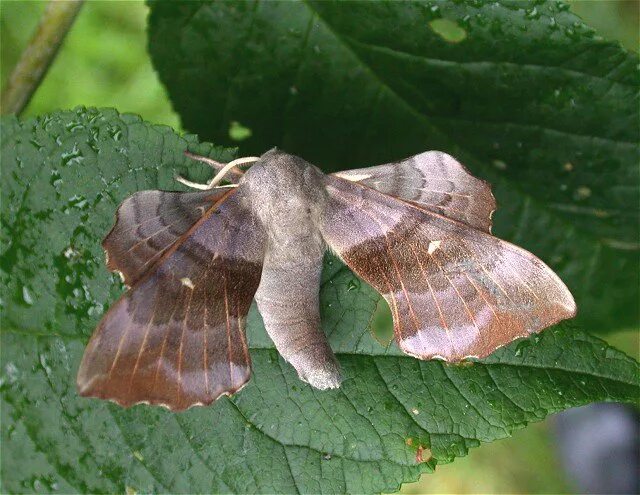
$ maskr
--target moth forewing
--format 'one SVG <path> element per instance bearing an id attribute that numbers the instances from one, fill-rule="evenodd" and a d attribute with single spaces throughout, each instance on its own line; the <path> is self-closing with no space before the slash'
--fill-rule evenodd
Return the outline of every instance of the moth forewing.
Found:
<path id="1" fill-rule="evenodd" d="M 372 187 L 335 177 L 327 177 L 327 190 L 330 197 L 321 230 L 326 241 L 355 273 L 369 283 L 387 299 L 393 316 L 395 337 L 402 351 L 421 359 L 439 358 L 449 361 L 458 361 L 471 357 L 485 357 L 499 347 L 575 315 L 576 307 L 570 292 L 550 268 L 529 252 L 455 219 L 383 193 Z"/>

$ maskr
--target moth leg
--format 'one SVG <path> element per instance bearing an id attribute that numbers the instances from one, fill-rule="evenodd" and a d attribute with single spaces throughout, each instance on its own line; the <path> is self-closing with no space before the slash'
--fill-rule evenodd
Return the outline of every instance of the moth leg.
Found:
<path id="1" fill-rule="evenodd" d="M 322 263 L 322 257 L 305 258 L 301 257 L 291 258 L 290 256 L 268 253 L 266 257 L 261 280 L 255 299 L 264 322 L 266 330 L 282 357 L 295 368 L 301 380 L 321 390 L 339 387 L 341 380 L 339 365 L 320 326 L 319 301 L 319 292 Z"/>
<path id="2" fill-rule="evenodd" d="M 231 173 L 235 174 L 226 179 L 233 184 L 237 184 L 243 173 L 237 166 L 258 161 L 260 157 L 245 157 L 236 159 L 226 164 L 221 163 L 211 159 L 185 152 L 185 155 L 198 161 L 206 163 L 216 169 L 220 168 L 218 172 L 207 184 L 202 184 L 190 181 L 180 176 L 175 177 L 177 181 L 191 188 L 202 190 L 208 190 L 213 188 L 224 179 L 227 174 Z"/>

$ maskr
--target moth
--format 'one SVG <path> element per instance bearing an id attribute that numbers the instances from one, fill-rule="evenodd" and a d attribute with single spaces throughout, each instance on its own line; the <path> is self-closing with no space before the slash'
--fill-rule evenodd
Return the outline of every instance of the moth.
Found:
<path id="1" fill-rule="evenodd" d="M 129 289 L 104 315 L 87 346 L 76 378 L 80 395 L 109 399 L 125 406 L 141 403 L 161 405 L 175 411 L 211 403 L 223 394 L 230 395 L 242 388 L 250 379 L 251 361 L 245 334 L 245 318 L 254 297 L 268 333 L 280 355 L 294 367 L 301 380 L 322 391 L 341 385 L 340 367 L 320 326 L 319 291 L 324 252 L 329 248 L 356 274 L 386 298 L 392 313 L 395 339 L 402 352 L 420 359 L 438 358 L 452 363 L 470 357 L 483 358 L 503 345 L 575 315 L 576 305 L 569 290 L 552 270 L 531 253 L 491 235 L 491 215 L 497 206 L 488 183 L 475 177 L 457 160 L 443 152 L 429 151 L 398 162 L 327 175 L 303 159 L 273 148 L 261 156 L 235 160 L 227 164 L 190 154 L 220 171 L 208 184 L 196 184 L 179 177 L 180 182 L 200 190 L 193 192 L 138 191 L 119 206 L 115 225 L 103 241 L 110 270 L 119 271 Z M 238 166 L 253 163 L 245 173 Z M 216 185 L 226 176 L 230 185 Z"/>

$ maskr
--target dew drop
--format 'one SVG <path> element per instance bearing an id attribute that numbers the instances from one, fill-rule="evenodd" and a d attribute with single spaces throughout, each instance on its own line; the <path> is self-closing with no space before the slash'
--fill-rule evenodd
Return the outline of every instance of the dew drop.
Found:
<path id="1" fill-rule="evenodd" d="M 73 121 L 65 125 L 65 129 L 70 132 L 75 132 L 75 131 L 80 129 L 83 127 L 81 123 L 77 121 Z"/>
<path id="2" fill-rule="evenodd" d="M 531 341 L 525 340 L 521 342 L 516 346 L 515 355 L 515 356 L 520 357 L 523 353 L 523 351 L 531 345 Z"/>
<path id="3" fill-rule="evenodd" d="M 61 164 L 64 166 L 73 165 L 71 164 L 80 163 L 84 158 L 76 143 L 71 151 L 61 153 Z"/>
<path id="4" fill-rule="evenodd" d="M 585 186 L 578 187 L 575 191 L 573 196 L 575 200 L 582 200 L 586 199 L 591 196 L 591 189 Z"/>
<path id="5" fill-rule="evenodd" d="M 63 254 L 65 258 L 69 259 L 77 257 L 80 254 L 70 246 L 64 251 L 64 253 Z"/>
<path id="6" fill-rule="evenodd" d="M 499 170 L 506 170 L 507 166 L 507 165 L 504 161 L 500 160 L 493 160 L 493 162 L 492 162 L 495 168 L 496 168 Z"/>
<path id="7" fill-rule="evenodd" d="M 612 215 L 608 212 L 603 210 L 597 209 L 592 213 L 598 218 L 607 218 L 611 216 Z"/>
<path id="8" fill-rule="evenodd" d="M 58 170 L 52 170 L 50 179 L 50 183 L 54 188 L 58 189 L 62 183 L 62 177 Z"/>
<path id="9" fill-rule="evenodd" d="M 355 290 L 360 288 L 360 281 L 357 279 L 351 279 L 347 285 L 347 291 L 350 291 Z"/>
<path id="10" fill-rule="evenodd" d="M 35 139 L 31 139 L 29 142 L 36 147 L 38 151 L 42 150 L 44 147 L 42 144 Z"/>
<path id="11" fill-rule="evenodd" d="M 115 141 L 119 141 L 122 137 L 123 133 L 121 129 L 119 128 L 110 128 L 109 130 L 109 134 L 114 140 Z"/>
<path id="12" fill-rule="evenodd" d="M 84 196 L 80 195 L 75 195 L 69 198 L 64 212 L 68 214 L 70 209 L 74 208 L 82 210 L 86 210 L 89 206 L 89 202 Z"/>
<path id="13" fill-rule="evenodd" d="M 526 13 L 526 17 L 530 19 L 538 19 L 540 16 L 540 14 L 537 8 L 535 7 L 532 8 L 527 10 Z"/>
<path id="14" fill-rule="evenodd" d="M 14 363 L 10 362 L 5 365 L 6 381 L 4 376 L 1 380 L 4 384 L 5 381 L 10 384 L 12 384 L 16 382 L 18 378 L 18 369 Z"/>
<path id="15" fill-rule="evenodd" d="M 22 289 L 22 296 L 24 303 L 30 306 L 34 305 L 34 301 L 30 293 L 29 289 L 25 286 L 23 286 Z"/>

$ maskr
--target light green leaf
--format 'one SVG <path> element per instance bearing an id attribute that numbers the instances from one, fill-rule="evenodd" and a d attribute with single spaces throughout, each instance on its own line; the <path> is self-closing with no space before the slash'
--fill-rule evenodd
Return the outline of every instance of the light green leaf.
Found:
<path id="1" fill-rule="evenodd" d="M 343 368 L 345 381 L 340 389 L 322 393 L 299 381 L 293 369 L 280 358 L 266 335 L 257 312 L 251 311 L 248 332 L 254 371 L 250 384 L 232 399 L 222 398 L 215 405 L 178 414 L 143 405 L 126 410 L 107 402 L 77 397 L 74 378 L 87 339 L 104 311 L 123 289 L 118 278 L 106 272 L 100 240 L 112 224 L 116 205 L 134 191 L 152 188 L 175 189 L 174 173 L 189 174 L 193 180 L 203 180 L 208 170 L 183 157 L 185 148 L 223 160 L 232 159 L 232 153 L 170 130 L 113 110 L 79 109 L 21 121 L 14 118 L 2 119 L 2 247 L 0 281 L 2 285 L 2 316 L 0 384 L 3 452 L 1 468 L 2 492 L 119 493 L 250 493 L 367 493 L 391 491 L 480 444 L 509 436 L 512 431 L 556 411 L 594 401 L 636 401 L 639 393 L 638 362 L 569 325 L 557 326 L 532 339 L 517 342 L 472 365 L 454 366 L 435 361 L 423 362 L 401 354 L 395 346 L 382 347 L 367 329 L 379 297 L 332 256 L 327 258 L 321 289 L 322 324 Z"/>

